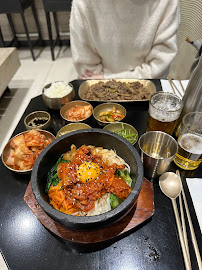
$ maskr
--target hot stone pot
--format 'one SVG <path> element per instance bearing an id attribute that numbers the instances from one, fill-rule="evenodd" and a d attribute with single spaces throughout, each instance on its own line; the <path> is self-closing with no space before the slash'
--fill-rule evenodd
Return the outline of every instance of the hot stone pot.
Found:
<path id="1" fill-rule="evenodd" d="M 50 218 L 51 218 L 58 223 L 70 229 L 75 230 L 87 231 L 104 228 L 119 220 L 129 212 L 135 204 L 141 189 L 143 178 L 143 168 L 139 154 L 132 144 L 130 144 L 127 140 L 112 132 L 99 129 L 86 129 L 71 132 L 62 136 L 55 140 L 43 150 L 37 159 L 32 170 L 31 181 L 32 189 L 37 202 Z M 47 175 L 50 170 L 55 164 L 60 156 L 64 153 L 70 150 L 72 144 L 76 145 L 77 148 L 83 145 L 91 145 L 115 150 L 117 154 L 121 157 L 130 165 L 132 182 L 132 190 L 128 197 L 117 207 L 114 209 L 102 214 L 93 216 L 74 216 L 63 213 L 53 208 L 49 203 L 48 197 L 45 191 L 47 180 Z"/>

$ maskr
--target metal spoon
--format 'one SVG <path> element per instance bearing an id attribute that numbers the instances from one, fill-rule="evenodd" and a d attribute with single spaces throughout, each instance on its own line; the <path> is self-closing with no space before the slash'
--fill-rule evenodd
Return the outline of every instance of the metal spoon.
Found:
<path id="1" fill-rule="evenodd" d="M 181 224 L 179 216 L 178 210 L 176 202 L 176 198 L 180 195 L 182 189 L 182 185 L 180 180 L 178 176 L 175 173 L 171 172 L 167 172 L 163 174 L 162 174 L 159 179 L 159 184 L 162 191 L 165 195 L 171 199 L 175 216 L 178 231 L 181 245 L 184 259 L 186 269 L 189 270 L 191 269 L 191 267 L 189 263 L 189 259 L 188 258 L 184 240 L 182 231 Z"/>

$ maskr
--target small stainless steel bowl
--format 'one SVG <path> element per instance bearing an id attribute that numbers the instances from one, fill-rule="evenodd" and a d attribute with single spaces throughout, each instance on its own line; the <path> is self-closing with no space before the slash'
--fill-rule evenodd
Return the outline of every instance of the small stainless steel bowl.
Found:
<path id="1" fill-rule="evenodd" d="M 45 104 L 48 108 L 56 110 L 60 110 L 63 105 L 73 100 L 75 96 L 75 91 L 72 84 L 70 83 L 67 84 L 72 88 L 71 92 L 66 95 L 63 97 L 53 98 L 49 97 L 45 94 L 45 90 L 49 88 L 50 87 L 52 83 L 48 83 L 42 90 L 42 96 Z M 60 81 L 56 82 L 54 83 L 60 83 Z"/>
<path id="2" fill-rule="evenodd" d="M 84 123 L 71 123 L 67 125 L 66 125 L 59 130 L 56 137 L 57 138 L 61 136 L 66 134 L 67 133 L 78 130 L 84 129 L 88 129 L 92 128 L 88 125 Z"/>
<path id="3" fill-rule="evenodd" d="M 10 170 L 14 172 L 16 172 L 20 174 L 26 174 L 31 172 L 32 170 L 33 169 L 25 170 L 18 170 L 14 169 L 10 166 L 6 164 L 6 161 L 9 156 L 11 149 L 10 142 L 16 137 L 22 134 L 24 135 L 25 134 L 31 131 L 29 130 L 30 131 L 25 131 L 18 134 L 9 140 L 7 144 L 5 146 L 2 152 L 2 156 L 1 156 L 3 164 Z M 51 139 L 53 141 L 55 138 L 55 136 L 51 133 L 45 130 L 38 130 L 41 134 L 45 135 L 47 139 Z"/>
<path id="4" fill-rule="evenodd" d="M 138 133 L 137 131 L 133 126 L 126 123 L 121 122 L 117 122 L 115 123 L 109 124 L 104 127 L 103 129 L 106 130 L 113 132 L 114 132 L 119 135 L 122 136 L 116 132 L 122 129 L 122 127 L 126 130 L 127 134 L 135 134 L 136 136 L 135 141 L 132 143 L 133 145 L 137 142 L 138 138 Z"/>
<path id="5" fill-rule="evenodd" d="M 74 123 L 87 122 L 91 116 L 93 112 L 93 106 L 88 102 L 79 100 L 75 100 L 75 101 L 70 102 L 66 104 L 61 108 L 60 113 L 61 117 L 66 121 L 70 123 Z M 91 115 L 84 119 L 77 121 L 72 121 L 67 119 L 67 117 L 66 112 L 72 108 L 76 106 L 76 105 L 81 106 L 85 106 L 90 105 L 91 107 Z"/>
<path id="6" fill-rule="evenodd" d="M 51 126 L 52 122 L 52 121 L 51 117 L 49 113 L 45 111 L 36 111 L 31 113 L 25 117 L 24 122 L 25 127 L 27 130 L 36 129 L 40 129 L 49 130 Z"/>
<path id="7" fill-rule="evenodd" d="M 93 115 L 95 119 L 98 123 L 99 125 L 104 126 L 105 126 L 111 123 L 112 122 L 107 122 L 100 120 L 100 113 L 107 111 L 112 111 L 113 107 L 114 107 L 121 112 L 122 116 L 123 114 L 124 116 L 120 121 L 116 121 L 112 123 L 123 121 L 122 120 L 125 118 L 126 114 L 126 109 L 121 105 L 117 103 L 104 103 L 99 105 L 94 109 L 93 114 Z"/>

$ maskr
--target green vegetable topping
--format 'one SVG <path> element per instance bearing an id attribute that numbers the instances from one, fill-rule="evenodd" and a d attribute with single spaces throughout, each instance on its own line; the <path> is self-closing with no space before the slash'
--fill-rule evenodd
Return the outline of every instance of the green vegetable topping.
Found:
<path id="1" fill-rule="evenodd" d="M 128 171 L 126 170 L 123 171 L 119 169 L 116 171 L 116 173 L 119 177 L 120 176 L 131 188 L 132 180 Z"/>
<path id="2" fill-rule="evenodd" d="M 56 164 L 52 167 L 48 174 L 47 180 L 46 191 L 47 194 L 50 188 L 50 187 L 52 183 L 54 187 L 55 186 L 59 183 L 59 180 L 57 172 L 57 167 L 59 163 L 63 163 L 70 162 L 69 160 L 64 160 L 62 155 L 58 160 Z"/>
<path id="3" fill-rule="evenodd" d="M 127 170 L 123 170 L 119 169 L 116 172 L 116 174 L 120 177 L 131 187 L 132 181 L 132 180 L 128 171 Z M 112 209 L 116 208 L 122 201 L 120 198 L 115 195 L 111 193 L 110 196 L 110 204 Z"/>
<path id="4" fill-rule="evenodd" d="M 114 131 L 115 133 L 123 137 L 129 141 L 129 142 L 133 144 L 137 139 L 138 135 L 137 133 L 131 133 L 131 130 L 129 130 L 131 129 L 127 130 L 124 128 L 124 124 L 122 122 L 121 125 L 121 129 Z"/>
<path id="5" fill-rule="evenodd" d="M 115 195 L 111 193 L 110 196 L 110 204 L 112 209 L 116 208 L 122 201 L 120 198 Z"/>

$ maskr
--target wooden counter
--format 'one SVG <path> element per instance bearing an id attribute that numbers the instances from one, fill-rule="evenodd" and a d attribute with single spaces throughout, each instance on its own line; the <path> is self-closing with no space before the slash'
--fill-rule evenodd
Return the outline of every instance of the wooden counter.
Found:
<path id="1" fill-rule="evenodd" d="M 4 91 L 7 87 L 12 78 L 20 66 L 21 65 L 20 62 L 16 48 L 10 47 L 12 48 L 0 48 L 0 96 L 2 95 Z"/>

